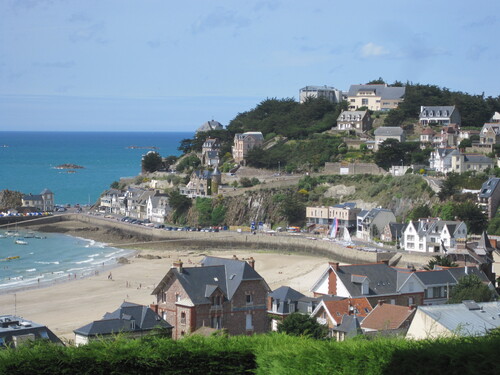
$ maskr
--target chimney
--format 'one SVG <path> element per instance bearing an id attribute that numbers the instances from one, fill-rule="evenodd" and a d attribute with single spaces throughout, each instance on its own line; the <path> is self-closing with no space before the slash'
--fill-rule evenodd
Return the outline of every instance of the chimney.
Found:
<path id="1" fill-rule="evenodd" d="M 416 305 L 415 304 L 411 304 L 407 307 L 409 307 L 409 311 L 411 311 L 415 309 L 416 307 Z"/>
<path id="2" fill-rule="evenodd" d="M 329 262 L 329 265 L 336 271 L 340 270 L 339 269 L 339 263 L 337 262 Z"/>
<path id="3" fill-rule="evenodd" d="M 238 260 L 238 257 L 235 255 L 233 255 L 232 258 L 234 260 Z"/>
<path id="4" fill-rule="evenodd" d="M 183 263 L 180 259 L 178 260 L 173 263 L 173 267 L 177 268 L 178 272 L 181 273 L 183 272 Z"/>
<path id="5" fill-rule="evenodd" d="M 378 300 L 378 304 L 377 302 L 378 306 L 382 306 L 385 302 L 385 300 Z"/>
<path id="6" fill-rule="evenodd" d="M 251 257 L 248 259 L 248 263 L 254 270 L 255 268 L 255 261 L 253 257 Z"/>

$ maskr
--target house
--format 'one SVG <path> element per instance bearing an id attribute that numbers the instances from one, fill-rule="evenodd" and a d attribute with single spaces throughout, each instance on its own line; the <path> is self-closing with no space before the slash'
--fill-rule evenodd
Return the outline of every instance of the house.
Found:
<path id="1" fill-rule="evenodd" d="M 422 339 L 461 336 L 483 336 L 493 329 L 500 327 L 500 301 L 478 303 L 469 300 L 458 304 L 451 304 L 427 306 L 419 306 L 407 333 L 406 337 L 412 339 Z"/>
<path id="2" fill-rule="evenodd" d="M 317 322 L 328 327 L 329 331 L 329 336 L 332 337 L 335 335 L 333 329 L 341 324 L 344 316 L 354 315 L 363 319 L 372 309 L 371 305 L 366 297 L 361 297 L 359 298 L 346 298 L 322 299 L 310 316 L 317 320 Z"/>
<path id="3" fill-rule="evenodd" d="M 22 196 L 22 207 L 33 207 L 41 211 L 54 211 L 54 193 L 48 189 L 44 189 L 39 195 L 28 194 Z"/>
<path id="4" fill-rule="evenodd" d="M 500 123 L 500 114 L 499 112 L 495 112 L 491 119 L 490 120 L 491 123 Z"/>
<path id="5" fill-rule="evenodd" d="M 361 209 L 356 207 L 356 203 L 347 202 L 345 203 L 337 204 L 333 206 L 325 207 L 306 207 L 306 217 L 309 228 L 314 225 L 314 229 L 319 230 L 322 226 L 326 231 L 330 227 L 336 218 L 338 221 L 338 227 L 342 227 L 346 228 L 350 231 L 356 230 L 356 222 L 357 216 Z"/>
<path id="6" fill-rule="evenodd" d="M 400 127 L 380 127 L 374 130 L 375 140 L 374 151 L 377 151 L 381 143 L 388 139 L 394 139 L 400 142 L 404 142 L 406 138 L 405 137 L 405 130 Z"/>
<path id="7" fill-rule="evenodd" d="M 342 112 L 337 119 L 337 126 L 331 129 L 333 130 L 342 131 L 349 131 L 351 130 L 357 133 L 362 133 L 367 131 L 371 129 L 373 121 L 367 109 L 363 111 L 342 111 Z"/>
<path id="8" fill-rule="evenodd" d="M 211 167 L 215 167 L 219 165 L 219 151 L 221 146 L 219 138 L 207 138 L 202 146 L 201 161 L 203 165 Z"/>
<path id="9" fill-rule="evenodd" d="M 405 87 L 390 87 L 386 84 L 369 84 L 365 85 L 351 85 L 347 95 L 348 107 L 349 110 L 356 110 L 361 107 L 367 107 L 367 109 L 374 111 L 387 111 L 398 107 L 399 103 L 403 101 L 405 93 Z"/>
<path id="10" fill-rule="evenodd" d="M 495 145 L 500 144 L 500 123 L 496 122 L 497 123 L 485 123 L 482 128 L 479 135 L 479 140 L 480 144 L 485 145 L 485 144 L 490 145 Z"/>
<path id="11" fill-rule="evenodd" d="M 478 196 L 479 205 L 487 215 L 490 220 L 495 217 L 500 203 L 500 178 L 490 177 L 482 186 L 480 192 Z"/>
<path id="12" fill-rule="evenodd" d="M 436 134 L 436 132 L 430 127 L 426 127 L 422 132 L 420 136 L 420 143 L 422 144 L 422 148 L 424 148 L 429 145 L 433 145 L 434 143 L 434 138 Z"/>
<path id="13" fill-rule="evenodd" d="M 328 86 L 324 85 L 325 86 L 307 86 L 299 90 L 299 102 L 303 103 L 309 98 L 322 98 L 327 100 L 333 103 L 340 103 L 342 100 L 342 91 L 339 90 L 333 87 Z"/>
<path id="14" fill-rule="evenodd" d="M 395 222 L 396 218 L 394 214 L 391 210 L 379 208 L 374 208 L 368 211 L 364 210 L 360 211 L 357 216 L 357 228 L 356 237 L 366 241 L 367 240 L 371 240 L 375 237 L 379 237 L 383 232 L 386 225 L 390 222 Z"/>
<path id="15" fill-rule="evenodd" d="M 224 126 L 219 122 L 214 120 L 210 120 L 202 124 L 196 131 L 196 133 L 201 132 L 207 132 L 215 130 L 223 130 L 224 128 Z"/>
<path id="16" fill-rule="evenodd" d="M 441 128 L 441 131 L 439 136 L 434 139 L 439 142 L 437 147 L 443 148 L 450 147 L 454 147 L 458 146 L 459 140 L 458 142 L 460 130 L 457 124 L 451 124 Z"/>
<path id="17" fill-rule="evenodd" d="M 337 326 L 333 327 L 331 331 L 333 337 L 338 341 L 344 341 L 347 339 L 363 334 L 362 330 L 361 325 L 362 318 L 361 318 L 356 315 L 343 315 L 341 323 Z"/>
<path id="18" fill-rule="evenodd" d="M 150 334 L 156 329 L 161 329 L 166 332 L 167 336 L 171 336 L 173 327 L 150 308 L 145 306 L 129 302 L 123 302 L 119 308 L 111 313 L 106 313 L 101 320 L 94 321 L 73 331 L 75 334 L 75 344 L 80 345 L 87 344 L 91 341 L 109 339 L 117 335 L 124 335 L 129 338 L 138 338 Z"/>
<path id="19" fill-rule="evenodd" d="M 441 173 L 445 174 L 452 171 L 452 156 L 460 154 L 458 150 L 454 148 L 438 148 L 431 152 L 429 160 L 429 165 L 430 169 L 434 170 Z"/>
<path id="20" fill-rule="evenodd" d="M 60 339 L 49 329 L 45 326 L 18 316 L 12 315 L 0 315 L 0 349 L 7 347 L 12 347 L 16 348 L 24 343 L 39 340 L 47 340 L 57 344 L 63 345 Z"/>
<path id="21" fill-rule="evenodd" d="M 180 193 L 189 197 L 194 198 L 199 196 L 204 197 L 214 195 L 218 193 L 218 188 L 221 182 L 221 174 L 217 167 L 213 171 L 205 170 L 195 170 L 191 175 L 189 183 L 184 187 L 180 187 Z"/>
<path id="22" fill-rule="evenodd" d="M 330 262 L 327 268 L 320 277 L 313 285 L 311 289 L 315 297 L 330 295 L 347 298 L 367 298 L 371 306 L 375 306 L 379 300 L 383 299 L 389 301 L 390 303 L 405 306 L 414 305 L 420 305 L 423 303 L 424 289 L 412 273 L 391 267 L 384 263 L 377 263 L 350 265 L 339 265 L 339 263 Z"/>
<path id="23" fill-rule="evenodd" d="M 403 246 L 406 251 L 414 251 L 428 253 L 443 253 L 451 249 L 456 247 L 456 243 L 458 239 L 465 239 L 467 235 L 467 227 L 465 223 L 460 221 L 444 221 L 437 218 L 424 218 L 417 221 L 410 221 L 406 227 L 403 236 Z"/>
<path id="24" fill-rule="evenodd" d="M 493 168 L 495 164 L 494 160 L 490 158 L 480 154 L 475 154 L 453 153 L 451 156 L 451 171 L 458 173 L 462 173 L 472 171 L 480 172 L 490 168 Z"/>
<path id="25" fill-rule="evenodd" d="M 473 266 L 455 267 L 442 267 L 438 266 L 433 270 L 421 270 L 413 272 L 414 278 L 424 290 L 424 296 L 423 305 L 434 305 L 447 303 L 450 293 L 450 289 L 457 285 L 460 279 L 468 275 L 474 274 L 486 285 L 491 289 L 495 289 L 492 284 L 484 272 Z"/>
<path id="26" fill-rule="evenodd" d="M 406 306 L 402 306 L 385 303 L 383 300 L 380 300 L 370 313 L 362 320 L 361 327 L 365 333 L 389 334 L 394 335 L 405 335 L 416 312 L 416 308 L 414 305 Z"/>
<path id="27" fill-rule="evenodd" d="M 99 199 L 99 211 L 105 213 L 116 214 L 120 214 L 121 210 L 120 209 L 121 204 L 123 203 L 123 199 L 119 199 L 123 197 L 124 193 L 123 191 L 116 189 L 109 189 L 104 192 Z"/>
<path id="28" fill-rule="evenodd" d="M 299 300 L 306 296 L 301 293 L 288 286 L 282 286 L 268 294 L 267 303 L 268 314 L 271 321 L 271 331 L 277 331 L 278 324 L 283 321 L 284 318 L 295 312 L 309 313 L 306 311 L 299 311 Z"/>
<path id="29" fill-rule="evenodd" d="M 404 231 L 406 227 L 406 224 L 402 223 L 389 222 L 384 228 L 384 229 L 380 236 L 381 241 L 386 242 L 396 242 L 397 244 L 401 244 Z"/>
<path id="30" fill-rule="evenodd" d="M 251 257 L 247 262 L 236 258 L 228 259 L 207 256 L 201 262 L 201 267 L 184 267 L 180 260 L 174 263 L 174 267 L 170 269 L 152 292 L 156 297 L 156 303 L 150 306 L 167 321 L 173 325 L 173 338 L 178 339 L 204 326 L 219 329 L 225 329 L 231 335 L 262 333 L 269 331 L 269 320 L 267 314 L 267 294 L 270 290 L 266 282 L 255 270 L 255 261 Z"/>
<path id="31" fill-rule="evenodd" d="M 160 194 L 156 194 L 148 197 L 147 206 L 147 218 L 153 223 L 159 223 L 161 224 L 165 222 L 169 214 L 172 210 L 169 204 L 169 200 L 168 195 L 164 194 Z"/>
<path id="32" fill-rule="evenodd" d="M 422 125 L 444 125 L 457 124 L 459 127 L 461 124 L 461 118 L 460 114 L 458 110 L 455 106 L 421 106 L 419 118 L 419 124 Z"/>
<path id="33" fill-rule="evenodd" d="M 245 133 L 239 133 L 235 134 L 234 140 L 234 144 L 232 147 L 232 152 L 233 158 L 236 163 L 243 164 L 245 163 L 245 159 L 249 151 L 257 147 L 262 147 L 264 140 L 263 134 L 260 132 L 247 132 Z"/>

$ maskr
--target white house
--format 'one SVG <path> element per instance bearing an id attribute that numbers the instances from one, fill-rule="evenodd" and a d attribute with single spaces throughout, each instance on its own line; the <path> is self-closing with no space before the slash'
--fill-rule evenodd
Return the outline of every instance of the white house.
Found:
<path id="1" fill-rule="evenodd" d="M 403 234 L 403 246 L 406 251 L 414 251 L 428 253 L 445 252 L 450 248 L 455 248 L 457 239 L 465 239 L 467 235 L 467 227 L 465 223 L 460 221 L 445 221 L 434 218 L 426 218 L 415 221 L 410 221 L 407 226 Z"/>
<path id="2" fill-rule="evenodd" d="M 461 124 L 461 118 L 460 114 L 458 110 L 455 106 L 421 106 L 419 118 L 419 123 L 422 125 L 432 125 L 430 124 L 444 125 L 457 124 L 459 127 Z"/>

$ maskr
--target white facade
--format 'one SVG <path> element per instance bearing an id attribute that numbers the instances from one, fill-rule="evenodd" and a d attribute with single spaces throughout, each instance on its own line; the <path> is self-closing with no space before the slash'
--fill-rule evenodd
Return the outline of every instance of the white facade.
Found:
<path id="1" fill-rule="evenodd" d="M 444 221 L 437 219 L 422 219 L 417 222 L 409 222 L 403 234 L 403 246 L 406 251 L 414 251 L 426 253 L 437 253 L 444 252 L 445 249 L 456 248 L 456 239 L 464 239 L 467 235 L 467 227 L 464 222 L 454 221 Z"/>
<path id="2" fill-rule="evenodd" d="M 326 86 L 307 86 L 299 90 L 299 99 L 300 103 L 304 103 L 308 98 L 323 98 L 333 103 L 338 103 L 342 101 L 342 91 L 339 90 L 333 87 L 331 87 L 324 85 Z"/>

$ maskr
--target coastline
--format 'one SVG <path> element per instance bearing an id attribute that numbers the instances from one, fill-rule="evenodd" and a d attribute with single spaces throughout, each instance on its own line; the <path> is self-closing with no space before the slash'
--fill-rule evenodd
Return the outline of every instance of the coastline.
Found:
<path id="1" fill-rule="evenodd" d="M 16 291 L 9 291 L 0 295 L 1 314 L 15 314 L 48 326 L 55 334 L 64 339 L 69 340 L 75 338 L 72 331 L 95 320 L 101 319 L 105 313 L 116 310 L 124 300 L 147 305 L 155 301 L 155 297 L 151 295 L 152 290 L 168 271 L 175 260 L 181 259 L 187 267 L 196 265 L 206 255 L 228 257 L 235 255 L 240 259 L 252 256 L 256 261 L 256 269 L 264 278 L 272 290 L 282 285 L 287 285 L 307 295 L 309 294 L 309 289 L 325 269 L 329 259 L 321 256 L 292 254 L 284 252 L 266 252 L 262 250 L 241 248 L 232 250 L 208 249 L 201 251 L 190 250 L 185 248 L 177 249 L 157 243 L 145 244 L 142 238 L 105 229 L 77 221 L 64 221 L 53 224 L 33 226 L 37 231 L 56 232 L 104 243 L 110 243 L 115 247 L 133 250 L 134 254 L 130 255 L 128 264 L 115 264 L 109 269 L 87 277 L 69 280 L 55 284 Z M 132 245 L 120 247 L 120 243 Z"/>

